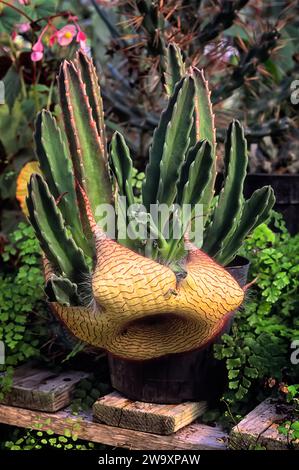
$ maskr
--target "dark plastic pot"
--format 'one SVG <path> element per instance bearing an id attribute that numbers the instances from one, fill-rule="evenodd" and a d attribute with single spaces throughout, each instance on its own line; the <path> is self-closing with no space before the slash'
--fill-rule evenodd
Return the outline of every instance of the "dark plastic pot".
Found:
<path id="1" fill-rule="evenodd" d="M 204 399 L 210 402 L 219 399 L 222 393 L 227 379 L 225 366 L 223 362 L 215 359 L 212 353 L 213 344 L 203 349 L 182 354 L 176 354 L 153 360 L 136 362 L 121 359 L 108 355 L 111 381 L 113 387 L 129 398 L 136 400 L 155 403 L 172 404 L 190 400 L 194 401 Z M 227 269 L 242 287 L 246 284 L 249 266 L 249 262 L 244 258 L 238 257 Z M 229 331 L 232 319 L 222 333 Z M 220 341 L 221 334 L 215 340 Z"/>

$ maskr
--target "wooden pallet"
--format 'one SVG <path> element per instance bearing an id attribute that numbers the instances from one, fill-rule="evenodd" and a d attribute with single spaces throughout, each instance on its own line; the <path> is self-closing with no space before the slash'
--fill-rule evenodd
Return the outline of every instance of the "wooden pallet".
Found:
<path id="1" fill-rule="evenodd" d="M 98 423 L 94 422 L 91 413 L 82 413 L 78 416 L 74 416 L 69 409 L 67 409 L 54 413 L 39 412 L 10 406 L 0 405 L 0 423 L 26 428 L 41 430 L 51 430 L 57 434 L 64 434 L 65 430 L 67 429 L 81 439 L 96 442 L 115 447 L 131 449 L 132 450 L 226 450 L 226 444 L 227 436 L 220 428 L 207 426 L 196 422 L 187 426 L 175 433 L 167 436 L 121 428 Z"/>
<path id="2" fill-rule="evenodd" d="M 131 401 L 114 392 L 99 399 L 94 405 L 94 414 L 96 419 L 105 423 L 96 423 L 91 411 L 78 416 L 73 414 L 69 408 L 64 408 L 70 404 L 73 390 L 80 380 L 89 376 L 84 372 L 71 371 L 57 374 L 31 365 L 27 365 L 16 369 L 12 389 L 0 406 L 0 423 L 27 428 L 43 430 L 51 429 L 55 433 L 63 435 L 66 429 L 75 434 L 80 438 L 116 447 L 124 447 L 132 449 L 207 449 L 222 450 L 226 448 L 226 440 L 227 436 L 220 428 L 207 426 L 199 423 L 190 424 L 206 410 L 206 402 L 194 403 L 185 403 L 178 405 L 156 405 Z"/>
<path id="3" fill-rule="evenodd" d="M 76 385 L 83 379 L 89 377 L 90 374 L 80 371 L 72 371 L 56 373 L 52 371 L 46 370 L 28 363 L 15 369 L 12 388 L 0 403 L 36 410 L 54 412 L 59 410 L 69 405 L 72 399 L 72 395 Z"/>
<path id="4" fill-rule="evenodd" d="M 91 412 L 74 415 L 69 408 L 60 409 L 70 403 L 73 390 L 81 379 L 88 377 L 88 373 L 75 371 L 57 374 L 31 366 L 23 366 L 16 371 L 13 388 L 6 398 L 5 404 L 0 404 L 0 423 L 21 427 L 40 430 L 51 430 L 57 434 L 64 434 L 67 429 L 79 438 L 115 447 L 120 447 L 137 450 L 225 450 L 229 441 L 229 449 L 248 449 L 260 445 L 270 450 L 283 450 L 289 448 L 287 437 L 279 433 L 277 428 L 286 416 L 287 410 L 278 412 L 275 402 L 268 398 L 245 417 L 231 432 L 229 437 L 218 427 L 207 426 L 196 421 L 186 425 L 205 411 L 206 403 L 186 403 L 178 405 L 157 405 L 131 401 L 114 392 L 98 400 L 94 405 L 94 416 Z M 293 448 L 299 449 L 299 440 L 292 443 Z M 103 421 L 101 423 L 93 421 L 94 419 Z"/>
<path id="5" fill-rule="evenodd" d="M 278 426 L 285 418 L 287 414 L 287 410 L 278 412 L 275 401 L 269 398 L 267 399 L 259 405 L 252 411 L 237 425 L 231 431 L 229 439 L 229 447 L 232 449 L 246 449 L 253 448 L 258 444 L 264 447 L 268 450 L 284 450 L 289 448 L 288 437 L 278 432 Z M 292 443 L 292 447 L 299 450 L 299 440 Z"/>
<path id="6" fill-rule="evenodd" d="M 174 405 L 153 404 L 130 400 L 117 392 L 112 392 L 96 401 L 93 406 L 93 414 L 96 420 L 113 426 L 158 434 L 168 435 L 173 433 L 185 426 L 191 423 L 205 412 L 207 408 L 207 402 L 186 402 Z"/>

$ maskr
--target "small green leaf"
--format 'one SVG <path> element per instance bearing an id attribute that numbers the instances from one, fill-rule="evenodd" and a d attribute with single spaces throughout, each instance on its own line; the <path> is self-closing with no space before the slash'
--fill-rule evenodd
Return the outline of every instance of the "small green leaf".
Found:
<path id="1" fill-rule="evenodd" d="M 21 82 L 19 74 L 14 65 L 12 65 L 9 69 L 5 76 L 3 80 L 4 84 L 5 96 L 4 94 L 5 102 L 8 106 L 10 110 L 11 111 L 18 96 L 21 90 Z"/>

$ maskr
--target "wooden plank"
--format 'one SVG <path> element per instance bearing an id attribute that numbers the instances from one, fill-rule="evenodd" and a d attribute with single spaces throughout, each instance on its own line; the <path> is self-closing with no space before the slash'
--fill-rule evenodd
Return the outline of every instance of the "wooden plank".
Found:
<path id="1" fill-rule="evenodd" d="M 206 411 L 207 407 L 207 402 L 186 402 L 174 405 L 154 404 L 137 401 L 133 401 L 127 398 L 115 391 L 102 397 L 93 404 L 93 414 L 95 419 L 106 424 L 119 427 L 158 434 L 168 435 L 173 433 L 192 422 Z"/>
<path id="2" fill-rule="evenodd" d="M 91 414 L 83 413 L 78 416 L 74 416 L 69 409 L 64 410 L 54 413 L 38 412 L 30 410 L 8 406 L 0 405 L 0 422 L 4 424 L 33 429 L 44 430 L 50 429 L 57 434 L 63 434 L 66 428 L 73 434 L 75 433 L 80 439 L 96 442 L 115 447 L 127 448 L 133 450 L 225 450 L 227 436 L 220 428 L 207 426 L 196 422 L 180 430 L 176 433 L 167 436 L 120 428 L 93 422 Z"/>
<path id="3" fill-rule="evenodd" d="M 233 449 L 246 449 L 253 448 L 258 444 L 267 448 L 267 450 L 282 450 L 288 448 L 288 442 L 287 437 L 279 433 L 277 429 L 279 425 L 285 418 L 288 411 L 286 406 L 283 410 L 277 410 L 275 401 L 271 398 L 267 399 L 259 405 L 252 411 L 237 425 L 231 431 L 229 438 L 229 447 Z M 299 440 L 293 442 L 293 447 L 299 450 Z"/>
<path id="4" fill-rule="evenodd" d="M 1 403 L 13 406 L 23 407 L 35 410 L 54 412 L 59 410 L 69 405 L 72 399 L 72 395 L 76 385 L 83 379 L 89 377 L 88 373 L 80 371 L 72 371 L 56 373 L 30 365 L 26 365 L 16 368 L 13 380 L 13 384 L 11 389 L 4 398 Z"/>

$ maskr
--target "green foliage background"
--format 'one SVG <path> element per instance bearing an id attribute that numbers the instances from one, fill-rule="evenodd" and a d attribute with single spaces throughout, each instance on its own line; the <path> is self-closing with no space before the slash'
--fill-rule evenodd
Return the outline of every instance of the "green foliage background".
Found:
<path id="1" fill-rule="evenodd" d="M 40 257 L 39 246 L 32 229 L 28 224 L 21 223 L 16 231 L 12 233 L 1 255 L 3 267 L 0 273 L 0 300 L 1 310 L 0 339 L 5 345 L 5 367 L 7 374 L 4 378 L 0 377 L 0 383 L 2 387 L 0 396 L 10 384 L 14 366 L 39 354 L 40 337 L 45 331 L 39 330 L 39 337 L 35 334 L 43 309 L 41 302 L 43 295 L 43 278 L 40 265 Z M 30 320 L 36 315 L 34 329 L 29 328 Z"/>
<path id="2" fill-rule="evenodd" d="M 224 335 L 222 344 L 215 346 L 216 358 L 225 359 L 228 371 L 229 381 L 229 390 L 226 395 L 227 400 L 232 403 L 244 400 L 249 400 L 253 384 L 266 378 L 274 378 L 279 382 L 285 379 L 292 380 L 299 379 L 299 373 L 298 366 L 291 364 L 290 358 L 292 341 L 299 339 L 299 319 L 297 315 L 299 303 L 298 295 L 299 287 L 299 266 L 293 262 L 299 255 L 299 235 L 292 237 L 288 233 L 280 216 L 276 213 L 274 225 L 278 232 L 274 233 L 267 225 L 263 224 L 249 237 L 242 250 L 242 254 L 249 258 L 251 265 L 250 273 L 252 278 L 257 278 L 256 283 L 249 295 L 244 307 L 237 313 L 231 335 Z"/>
<path id="3" fill-rule="evenodd" d="M 295 384 L 299 382 L 299 365 L 291 364 L 292 342 L 299 339 L 299 320 L 298 316 L 299 296 L 299 266 L 293 261 L 299 257 L 299 235 L 292 237 L 285 228 L 285 224 L 279 214 L 273 212 L 272 223 L 274 231 L 265 224 L 260 225 L 247 240 L 240 253 L 248 258 L 251 262 L 250 279 L 256 278 L 256 282 L 249 292 L 244 307 L 236 314 L 231 333 L 222 337 L 222 343 L 214 346 L 214 351 L 217 358 L 225 361 L 228 374 L 228 385 L 223 397 L 224 406 L 219 409 L 210 411 L 204 416 L 207 422 L 219 419 L 226 425 L 232 426 L 257 404 L 269 395 L 285 400 L 285 392 L 281 393 L 282 389 L 287 388 L 287 384 Z"/>

